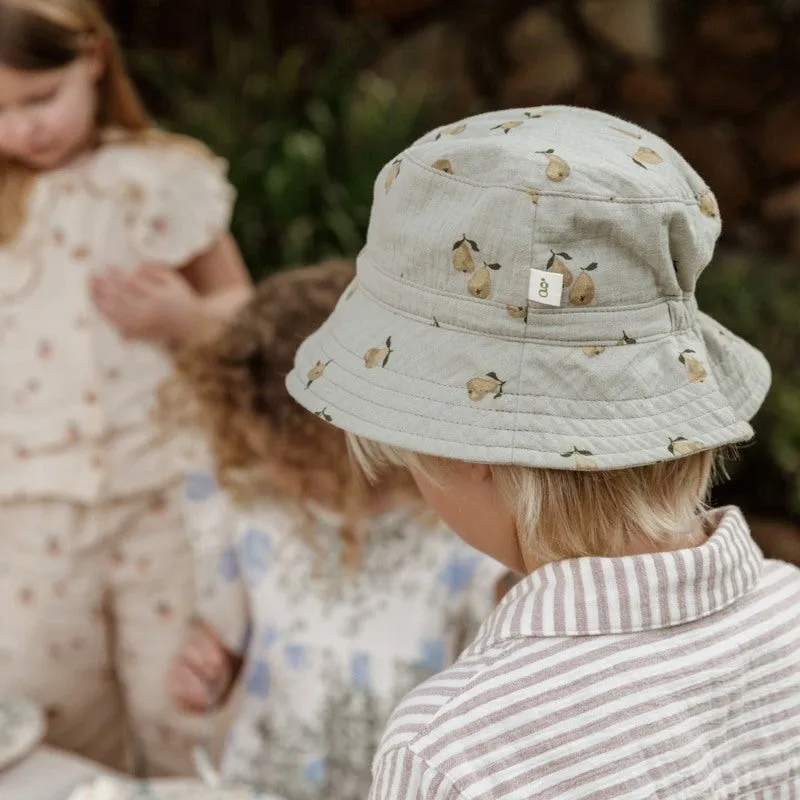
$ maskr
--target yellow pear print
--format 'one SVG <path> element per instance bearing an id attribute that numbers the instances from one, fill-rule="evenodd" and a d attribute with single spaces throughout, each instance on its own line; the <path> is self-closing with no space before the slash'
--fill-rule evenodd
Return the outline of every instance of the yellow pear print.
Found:
<path id="1" fill-rule="evenodd" d="M 491 395 L 495 400 L 503 395 L 503 388 L 506 381 L 501 381 L 495 372 L 489 372 L 484 376 L 471 379 L 466 385 L 469 399 L 476 402 L 481 400 Z"/>
<path id="2" fill-rule="evenodd" d="M 595 283 L 588 273 L 593 271 L 599 266 L 595 261 L 586 267 L 581 269 L 581 273 L 572 286 L 569 296 L 569 300 L 572 305 L 579 306 L 588 306 L 594 301 L 596 290 Z"/>
<path id="3" fill-rule="evenodd" d="M 393 353 L 391 337 L 388 337 L 384 347 L 372 348 L 367 351 L 364 356 L 365 366 L 370 369 L 379 367 L 384 368 L 387 364 L 392 353 Z"/>
<path id="4" fill-rule="evenodd" d="M 467 126 L 464 122 L 450 127 L 443 130 L 438 133 L 434 139 L 438 141 L 443 135 L 455 136 L 462 133 L 466 130 Z"/>
<path id="5" fill-rule="evenodd" d="M 476 242 L 467 238 L 465 233 L 461 239 L 453 244 L 452 249 L 452 262 L 456 271 L 467 273 L 472 273 L 475 269 L 475 263 L 472 253 L 479 253 L 480 251 Z"/>
<path id="6" fill-rule="evenodd" d="M 490 130 L 502 130 L 504 134 L 508 134 L 512 130 L 521 126 L 524 122 L 516 120 L 518 121 L 508 121 L 494 127 Z"/>
<path id="7" fill-rule="evenodd" d="M 358 287 L 358 280 L 354 279 L 352 283 L 346 291 L 344 296 L 344 300 L 346 301 L 350 300 L 356 291 Z"/>
<path id="8" fill-rule="evenodd" d="M 606 348 L 605 346 L 598 346 L 584 346 L 581 348 L 585 355 L 590 358 L 593 358 L 598 356 L 605 352 Z"/>
<path id="9" fill-rule="evenodd" d="M 695 357 L 695 351 L 688 349 L 682 352 L 679 357 L 679 362 L 686 367 L 690 382 L 695 383 L 703 383 L 707 377 L 707 370 L 700 360 Z"/>
<path id="10" fill-rule="evenodd" d="M 698 204 L 701 211 L 704 215 L 713 218 L 718 216 L 718 210 L 713 196 L 710 191 L 705 191 L 698 199 Z"/>
<path id="11" fill-rule="evenodd" d="M 636 344 L 637 342 L 636 338 L 630 337 L 623 329 L 622 334 L 622 338 L 615 343 L 619 346 L 630 345 Z"/>
<path id="12" fill-rule="evenodd" d="M 591 457 L 593 454 L 590 450 L 585 450 L 574 447 L 572 451 L 560 454 L 564 458 L 570 458 L 574 459 L 575 468 L 579 470 L 595 470 L 599 468 L 597 462 Z"/>
<path id="13" fill-rule="evenodd" d="M 451 163 L 448 159 L 442 158 L 434 162 L 432 166 L 436 169 L 451 175 L 454 174 L 453 168 Z"/>
<path id="14" fill-rule="evenodd" d="M 333 419 L 328 412 L 327 407 L 326 407 L 318 411 L 314 415 L 320 418 L 329 423 L 333 421 Z"/>
<path id="15" fill-rule="evenodd" d="M 511 317 L 515 319 L 520 319 L 527 322 L 528 312 L 528 306 L 517 306 L 507 305 L 507 314 Z"/>
<path id="16" fill-rule="evenodd" d="M 385 180 L 385 192 L 388 193 L 392 186 L 392 185 L 400 173 L 402 163 L 402 159 L 398 159 L 393 161 Z"/>
<path id="17" fill-rule="evenodd" d="M 546 270 L 563 275 L 563 287 L 569 287 L 573 282 L 573 275 L 565 263 L 565 261 L 571 261 L 572 257 L 567 252 L 561 252 L 557 253 L 552 250 L 546 266 Z"/>
<path id="18" fill-rule="evenodd" d="M 643 138 L 641 134 L 623 129 L 618 127 L 612 126 L 608 126 L 613 130 L 619 133 L 632 138 L 639 140 Z"/>
<path id="19" fill-rule="evenodd" d="M 650 148 L 642 146 L 636 151 L 632 157 L 632 160 L 641 167 L 647 169 L 646 164 L 655 165 L 661 164 L 663 162 L 663 158 L 656 152 Z"/>
<path id="20" fill-rule="evenodd" d="M 306 390 L 317 380 L 322 377 L 326 368 L 332 362 L 330 360 L 326 362 L 318 361 L 309 371 L 307 375 L 307 379 Z"/>
<path id="21" fill-rule="evenodd" d="M 698 442 L 688 440 L 684 437 L 669 438 L 668 450 L 673 456 L 680 457 L 686 457 L 702 450 L 705 446 Z"/>
<path id="22" fill-rule="evenodd" d="M 526 190 L 525 193 L 529 201 L 533 204 L 537 204 L 541 196 L 541 192 L 537 189 L 532 188 Z"/>
<path id="23" fill-rule="evenodd" d="M 496 263 L 490 264 L 484 263 L 470 278 L 467 285 L 468 293 L 475 298 L 484 300 L 489 298 L 492 293 L 492 284 L 491 271 L 496 271 L 501 269 L 501 265 Z"/>
<path id="24" fill-rule="evenodd" d="M 567 162 L 561 157 L 555 154 L 554 149 L 550 149 L 543 151 L 537 151 L 538 154 L 546 155 L 548 163 L 545 174 L 549 180 L 556 182 L 560 182 L 566 179 L 570 175 L 571 171 Z"/>

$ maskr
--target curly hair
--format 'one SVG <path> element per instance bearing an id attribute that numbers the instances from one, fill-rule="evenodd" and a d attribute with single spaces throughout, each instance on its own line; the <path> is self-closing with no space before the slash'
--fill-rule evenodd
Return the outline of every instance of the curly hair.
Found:
<path id="1" fill-rule="evenodd" d="M 336 303 L 354 277 L 354 267 L 350 262 L 333 261 L 310 267 L 297 268 L 272 275 L 258 285 L 251 300 L 219 336 L 177 355 L 175 378 L 163 385 L 161 395 L 161 413 L 171 425 L 202 428 L 208 437 L 219 483 L 237 502 L 246 503 L 266 496 L 295 504 L 302 510 L 309 501 L 343 515 L 343 559 L 357 561 L 361 534 L 359 520 L 363 520 L 376 498 L 419 498 L 406 472 L 398 469 L 384 477 L 383 482 L 370 491 L 351 462 L 345 434 L 297 405 L 283 385 L 299 345 L 327 319 Z"/>

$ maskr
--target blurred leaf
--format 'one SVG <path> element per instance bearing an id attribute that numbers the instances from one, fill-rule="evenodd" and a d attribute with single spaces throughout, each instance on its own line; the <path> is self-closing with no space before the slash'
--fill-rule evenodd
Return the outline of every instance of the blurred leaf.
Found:
<path id="1" fill-rule="evenodd" d="M 784 499 L 784 506 L 800 514 L 800 370 L 797 363 L 800 350 L 800 303 L 797 290 L 797 264 L 789 259 L 770 258 L 763 255 L 722 253 L 702 277 L 698 286 L 698 295 L 701 308 L 727 327 L 762 351 L 770 362 L 773 372 L 773 384 L 763 408 L 753 424 L 758 435 L 751 449 L 766 451 L 761 461 L 776 463 L 783 475 L 790 495 Z M 749 475 L 750 490 L 756 495 L 774 487 L 758 487 L 759 475 Z M 760 460 L 749 455 L 741 469 Z M 734 464 L 731 470 L 735 473 L 738 466 Z"/>
<path id="2" fill-rule="evenodd" d="M 276 54 L 266 4 L 253 1 L 246 27 L 240 35 L 228 24 L 214 22 L 213 57 L 203 70 L 192 69 L 184 59 L 139 50 L 130 54 L 130 62 L 137 79 L 159 94 L 157 106 L 166 108 L 166 126 L 202 140 L 230 163 L 230 178 L 239 193 L 232 228 L 254 277 L 291 263 L 312 262 L 334 255 L 354 256 L 363 246 L 371 205 L 374 180 L 381 167 L 429 127 L 426 123 L 434 99 L 415 89 L 399 87 L 371 73 L 367 67 L 376 54 L 374 37 L 355 25 L 336 30 L 336 48 L 325 62 L 314 64 L 301 46 Z"/>

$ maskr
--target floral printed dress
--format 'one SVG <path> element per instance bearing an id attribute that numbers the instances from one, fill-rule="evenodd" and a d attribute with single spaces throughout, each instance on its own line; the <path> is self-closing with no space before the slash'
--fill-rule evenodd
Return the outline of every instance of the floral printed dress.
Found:
<path id="1" fill-rule="evenodd" d="M 142 265 L 181 268 L 209 249 L 227 231 L 234 199 L 223 163 L 177 145 L 147 145 L 121 141 L 110 135 L 111 141 L 64 168 L 38 176 L 30 198 L 25 223 L 14 240 L 0 246 L 0 446 L 0 499 L 27 497 L 56 497 L 87 503 L 133 495 L 181 478 L 181 462 L 150 416 L 157 385 L 171 372 L 166 350 L 144 342 L 128 341 L 100 316 L 89 294 L 90 277 L 111 267 L 129 271 Z"/>
<path id="2" fill-rule="evenodd" d="M 243 707 L 229 735 L 222 766 L 225 779 L 244 782 L 295 800 L 363 800 L 370 788 L 372 759 L 389 716 L 397 702 L 414 686 L 452 663 L 494 607 L 495 588 L 507 569 L 467 546 L 452 532 L 417 509 L 398 508 L 371 520 L 360 567 L 354 570 L 341 565 L 340 519 L 315 508 L 313 524 L 304 531 L 304 517 L 295 509 L 265 504 L 246 513 L 232 510 L 208 473 L 196 472 L 190 477 L 187 490 L 189 525 L 203 563 L 201 589 L 202 616 L 217 632 L 229 648 L 245 656 Z"/>

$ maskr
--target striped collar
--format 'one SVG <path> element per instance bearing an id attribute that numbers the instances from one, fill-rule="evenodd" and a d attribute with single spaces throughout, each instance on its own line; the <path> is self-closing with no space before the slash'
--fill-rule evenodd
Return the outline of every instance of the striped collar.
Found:
<path id="1" fill-rule="evenodd" d="M 763 565 L 763 555 L 751 537 L 748 526 L 738 508 L 730 507 L 719 511 L 717 527 L 706 543 L 698 547 L 674 552 L 615 558 L 580 558 L 550 564 L 528 576 L 513 588 L 492 616 L 485 623 L 474 645 L 482 649 L 500 640 L 521 636 L 579 636 L 628 633 L 670 627 L 693 621 L 722 610 L 750 591 L 758 583 Z"/>

